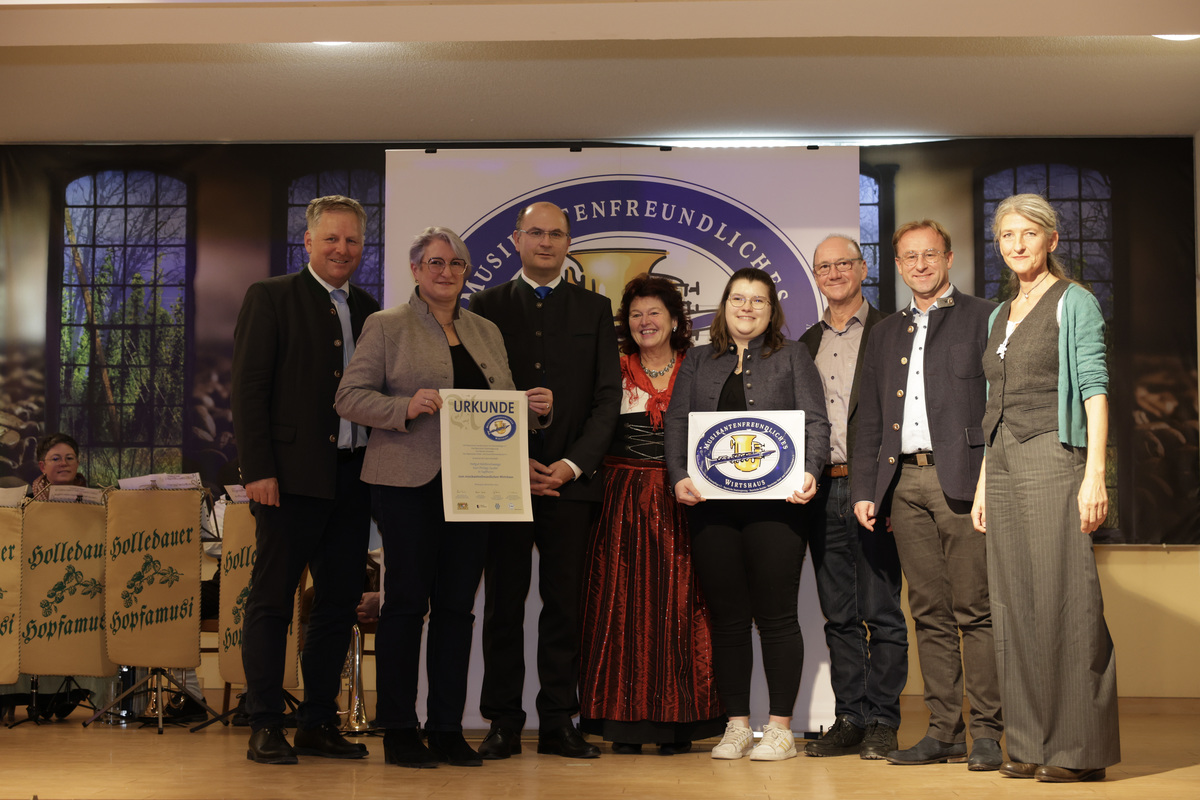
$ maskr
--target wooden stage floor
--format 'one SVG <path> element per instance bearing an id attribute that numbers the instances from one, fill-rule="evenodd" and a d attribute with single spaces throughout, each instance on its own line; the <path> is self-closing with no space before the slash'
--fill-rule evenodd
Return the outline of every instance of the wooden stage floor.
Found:
<path id="1" fill-rule="evenodd" d="M 160 737 L 154 730 L 96 724 L 83 729 L 84 714 L 78 711 L 66 721 L 0 729 L 0 798 L 252 798 L 403 798 L 608 800 L 612 798 L 810 798 L 814 800 L 966 798 L 1111 798 L 1115 800 L 1182 800 L 1200 797 L 1200 718 L 1193 701 L 1123 702 L 1121 719 L 1124 762 L 1108 771 L 1108 780 L 1098 783 L 1059 785 L 1001 778 L 995 773 L 970 773 L 963 764 L 902 767 L 850 757 L 817 759 L 802 756 L 785 762 L 715 761 L 708 755 L 713 741 L 700 743 L 695 752 L 680 756 L 614 756 L 605 744 L 600 759 L 585 761 L 535 755 L 536 735 L 526 737 L 523 755 L 475 768 L 405 769 L 384 764 L 381 738 L 363 737 L 371 752 L 367 760 L 346 762 L 304 757 L 296 766 L 261 766 L 245 759 L 248 729 L 213 726 L 194 734 L 183 728 L 168 728 Z M 924 733 L 925 719 L 920 703 L 906 703 L 900 744 L 911 745 Z"/>

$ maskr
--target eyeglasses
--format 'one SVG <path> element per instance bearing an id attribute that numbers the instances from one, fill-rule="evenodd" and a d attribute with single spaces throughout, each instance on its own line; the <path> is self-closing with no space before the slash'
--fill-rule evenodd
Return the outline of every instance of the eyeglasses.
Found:
<path id="1" fill-rule="evenodd" d="M 835 268 L 838 273 L 843 273 L 848 271 L 858 262 L 864 260 L 860 258 L 846 260 L 846 259 L 830 262 L 825 262 L 817 265 L 813 268 L 813 272 L 818 276 L 823 277 L 829 274 L 831 270 Z"/>
<path id="2" fill-rule="evenodd" d="M 553 243 L 558 243 L 569 237 L 565 231 L 557 230 L 546 231 L 539 229 L 533 229 L 527 230 L 517 229 L 517 232 L 531 237 L 538 240 L 548 236 Z"/>
<path id="3" fill-rule="evenodd" d="M 754 310 L 761 310 L 769 305 L 769 298 L 761 296 L 748 297 L 738 294 L 731 294 L 728 298 L 728 303 L 735 308 L 739 308 L 744 307 L 748 301 Z"/>
<path id="4" fill-rule="evenodd" d="M 460 276 L 464 274 L 469 265 L 463 259 L 455 259 L 450 261 L 449 264 L 442 258 L 432 258 L 420 262 L 428 268 L 431 274 L 438 275 L 443 273 L 448 265 L 454 276 Z"/>
<path id="5" fill-rule="evenodd" d="M 932 264 L 938 263 L 947 251 L 931 249 L 922 252 L 910 251 L 902 254 L 897 258 L 907 266 L 915 266 L 922 257 L 925 263 Z"/>

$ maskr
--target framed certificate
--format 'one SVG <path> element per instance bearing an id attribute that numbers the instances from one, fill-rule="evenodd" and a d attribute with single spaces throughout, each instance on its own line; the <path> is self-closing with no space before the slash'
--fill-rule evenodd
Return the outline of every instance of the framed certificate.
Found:
<path id="1" fill-rule="evenodd" d="M 785 499 L 804 485 L 804 412 L 797 410 L 758 412 L 690 412 L 688 427 L 688 473 L 700 494 L 707 499 Z"/>
<path id="2" fill-rule="evenodd" d="M 441 389 L 441 452 L 443 497 L 446 521 L 532 521 L 528 458 L 527 397 L 520 391 Z"/>

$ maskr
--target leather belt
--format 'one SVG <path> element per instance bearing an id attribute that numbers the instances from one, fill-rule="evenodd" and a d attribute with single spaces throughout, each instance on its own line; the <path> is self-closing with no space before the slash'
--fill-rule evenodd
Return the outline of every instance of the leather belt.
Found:
<path id="1" fill-rule="evenodd" d="M 823 470 L 823 476 L 827 478 L 841 478 L 848 477 L 849 471 L 847 464 L 827 464 Z"/>
<path id="2" fill-rule="evenodd" d="M 935 464 L 933 452 L 928 451 L 909 454 L 902 454 L 901 461 L 906 464 L 921 466 L 932 466 Z"/>
<path id="3" fill-rule="evenodd" d="M 343 463 L 354 459 L 365 453 L 366 447 L 360 447 L 355 449 L 343 448 L 339 448 L 337 451 L 338 462 Z"/>

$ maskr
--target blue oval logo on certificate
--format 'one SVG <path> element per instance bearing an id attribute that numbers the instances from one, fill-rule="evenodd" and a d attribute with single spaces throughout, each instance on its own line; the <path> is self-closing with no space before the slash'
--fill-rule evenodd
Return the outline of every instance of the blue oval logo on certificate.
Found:
<path id="1" fill-rule="evenodd" d="M 725 420 L 708 428 L 701 433 L 695 450 L 696 468 L 711 484 L 725 491 L 737 493 L 758 493 L 769 490 L 787 478 L 792 471 L 796 461 L 797 449 L 790 434 L 779 425 L 760 417 L 738 417 Z"/>
<path id="2" fill-rule="evenodd" d="M 506 415 L 496 415 L 489 418 L 484 425 L 484 432 L 487 437 L 494 441 L 501 442 L 511 438 L 514 434 L 516 429 L 516 425 L 513 419 Z"/>

